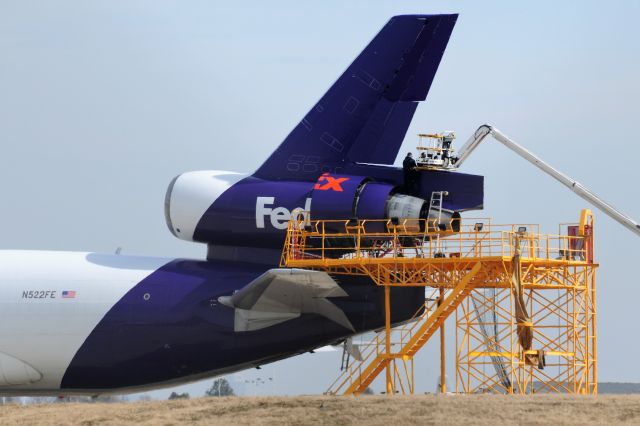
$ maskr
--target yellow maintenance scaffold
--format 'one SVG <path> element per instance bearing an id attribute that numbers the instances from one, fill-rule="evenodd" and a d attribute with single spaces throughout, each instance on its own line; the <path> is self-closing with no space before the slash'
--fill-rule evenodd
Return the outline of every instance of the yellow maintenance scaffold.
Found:
<path id="1" fill-rule="evenodd" d="M 332 274 L 365 275 L 384 288 L 386 323 L 384 332 L 378 333 L 362 351 L 362 359 L 349 365 L 329 388 L 327 394 L 361 394 L 385 370 L 386 394 L 414 394 L 414 356 L 436 332 L 440 331 L 441 377 L 445 377 L 444 323 L 454 312 L 456 320 L 455 392 L 521 394 L 551 392 L 579 394 L 597 394 L 596 311 L 595 264 L 593 258 L 593 216 L 589 210 L 583 210 L 578 225 L 562 225 L 557 235 L 541 234 L 537 225 L 496 225 L 487 220 L 470 219 L 444 227 L 431 220 L 374 220 L 314 221 L 301 217 L 290 222 L 281 262 L 282 266 L 322 270 Z M 415 313 L 414 319 L 398 327 L 391 325 L 390 290 L 391 286 L 420 286 L 426 289 L 424 308 Z M 441 380 L 440 391 L 447 392 L 446 380 Z"/>

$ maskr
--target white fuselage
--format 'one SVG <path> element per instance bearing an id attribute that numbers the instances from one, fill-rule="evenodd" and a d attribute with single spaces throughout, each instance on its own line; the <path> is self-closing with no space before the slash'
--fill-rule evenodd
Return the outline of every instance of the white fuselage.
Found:
<path id="1" fill-rule="evenodd" d="M 100 254 L 92 253 L 40 251 L 0 251 L 0 393 L 13 393 L 22 390 L 55 392 L 60 386 L 64 374 L 79 348 L 105 314 L 134 286 L 171 259 Z"/>

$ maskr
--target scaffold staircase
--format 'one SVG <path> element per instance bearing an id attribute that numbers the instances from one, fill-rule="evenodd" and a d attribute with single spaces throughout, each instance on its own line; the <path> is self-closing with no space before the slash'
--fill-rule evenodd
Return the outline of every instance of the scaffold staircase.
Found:
<path id="1" fill-rule="evenodd" d="M 430 300 L 430 304 L 426 302 L 423 313 L 408 324 L 392 330 L 393 334 L 400 334 L 400 350 L 395 353 L 379 353 L 374 349 L 386 345 L 386 336 L 384 331 L 378 333 L 368 345 L 371 349 L 363 359 L 346 368 L 325 393 L 333 395 L 343 392 L 345 394 L 362 394 L 367 388 L 384 369 L 390 367 L 390 363 L 395 359 L 406 361 L 411 360 L 418 351 L 423 347 L 442 324 L 457 308 L 473 288 L 471 282 L 481 268 L 481 263 L 477 262 L 449 293 L 440 304 L 435 298 Z"/>

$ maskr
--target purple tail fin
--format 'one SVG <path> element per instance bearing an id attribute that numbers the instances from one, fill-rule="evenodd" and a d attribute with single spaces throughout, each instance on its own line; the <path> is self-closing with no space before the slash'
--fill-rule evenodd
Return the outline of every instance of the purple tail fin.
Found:
<path id="1" fill-rule="evenodd" d="M 393 164 L 419 101 L 425 100 L 456 21 L 458 15 L 409 15 L 393 17 L 376 36 L 327 92 L 256 172 L 254 176 L 267 179 L 305 179 L 314 180 L 323 172 L 339 172 L 346 163 L 357 162 Z"/>

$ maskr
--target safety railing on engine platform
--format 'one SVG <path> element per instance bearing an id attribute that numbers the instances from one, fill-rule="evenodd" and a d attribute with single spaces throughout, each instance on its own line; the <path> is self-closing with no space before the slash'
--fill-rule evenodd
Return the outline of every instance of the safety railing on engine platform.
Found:
<path id="1" fill-rule="evenodd" d="M 488 219 L 455 219 L 443 224 L 431 219 L 406 219 L 370 220 L 366 219 L 332 220 L 312 220 L 306 212 L 297 219 L 290 221 L 281 261 L 282 266 L 295 267 L 326 267 L 331 265 L 360 264 L 367 261 L 405 263 L 429 260 L 433 262 L 458 260 L 463 261 L 491 258 L 511 258 L 514 254 L 514 239 L 519 238 L 522 261 L 533 259 L 555 263 L 570 262 L 593 263 L 593 236 L 588 225 L 567 225 L 567 234 L 540 234 L 538 225 L 528 224 L 512 224 L 506 225 L 494 224 Z"/>

